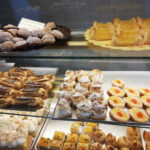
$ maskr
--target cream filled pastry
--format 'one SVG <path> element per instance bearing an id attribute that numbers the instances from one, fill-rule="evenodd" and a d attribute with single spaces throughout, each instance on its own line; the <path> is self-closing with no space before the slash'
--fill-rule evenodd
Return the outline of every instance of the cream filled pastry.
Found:
<path id="1" fill-rule="evenodd" d="M 90 87 L 90 92 L 92 92 L 101 93 L 102 89 L 102 85 L 100 84 L 92 84 Z"/>
<path id="2" fill-rule="evenodd" d="M 67 76 L 71 76 L 71 77 L 76 75 L 76 72 L 72 70 L 67 70 L 65 74 L 66 78 Z"/>
<path id="3" fill-rule="evenodd" d="M 68 82 L 75 81 L 76 77 L 74 76 L 67 76 L 64 78 L 64 82 Z"/>
<path id="4" fill-rule="evenodd" d="M 77 83 L 75 88 L 77 92 L 78 92 L 86 96 L 90 95 L 89 94 L 89 92 L 86 88 L 82 87 L 80 83 Z"/>
<path id="5" fill-rule="evenodd" d="M 139 91 L 141 96 L 150 96 L 150 88 L 140 88 Z"/>
<path id="6" fill-rule="evenodd" d="M 117 96 L 122 98 L 122 96 L 123 98 L 125 94 L 124 90 L 121 89 L 117 87 L 113 87 L 109 89 L 108 88 L 107 94 L 110 96 Z"/>
<path id="7" fill-rule="evenodd" d="M 130 87 L 126 87 L 125 90 L 126 96 L 132 96 L 139 97 L 140 96 L 138 91 L 135 89 Z"/>
<path id="8" fill-rule="evenodd" d="M 65 82 L 60 85 L 60 90 L 64 90 L 69 91 L 73 90 L 73 85 L 67 82 Z"/>
<path id="9" fill-rule="evenodd" d="M 63 98 L 61 98 L 58 103 L 58 112 L 57 113 L 59 114 L 57 114 L 59 118 L 63 118 L 71 116 L 72 113 L 71 108 L 67 100 Z"/>
<path id="10" fill-rule="evenodd" d="M 59 94 L 58 98 L 62 98 L 66 99 L 69 103 L 71 103 L 72 95 L 74 92 L 75 91 L 60 91 Z"/>
<path id="11" fill-rule="evenodd" d="M 101 71 L 98 69 L 93 69 L 90 73 L 90 77 L 96 76 L 97 75 L 101 75 L 102 77 L 102 71 Z"/>
<path id="12" fill-rule="evenodd" d="M 88 89 L 90 85 L 90 81 L 88 76 L 83 76 L 79 79 L 79 83 L 82 84 L 80 85 L 86 89 Z"/>
<path id="13" fill-rule="evenodd" d="M 103 120 L 106 118 L 106 106 L 103 105 L 95 101 L 93 102 L 92 103 L 92 118 L 98 120 L 98 119 Z"/>
<path id="14" fill-rule="evenodd" d="M 103 82 L 103 75 L 97 75 L 92 77 L 91 76 L 92 84 L 102 84 Z"/>
<path id="15" fill-rule="evenodd" d="M 93 92 L 88 96 L 88 100 L 92 101 L 91 102 L 95 101 L 99 101 L 99 102 L 103 100 L 104 99 L 103 94 L 103 92 L 99 93 Z"/>
<path id="16" fill-rule="evenodd" d="M 112 81 L 112 86 L 119 87 L 119 88 L 123 88 L 124 86 L 124 81 L 123 81 L 119 79 L 116 79 Z"/>
<path id="17" fill-rule="evenodd" d="M 91 103 L 90 101 L 84 101 L 80 103 L 77 105 L 77 108 L 76 113 L 78 118 L 84 118 L 82 119 L 90 117 L 92 113 L 92 112 L 91 108 L 92 110 Z"/>

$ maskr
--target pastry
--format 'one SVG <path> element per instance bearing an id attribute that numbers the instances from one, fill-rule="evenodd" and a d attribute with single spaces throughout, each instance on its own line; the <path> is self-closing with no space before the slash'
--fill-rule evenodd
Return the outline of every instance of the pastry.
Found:
<path id="1" fill-rule="evenodd" d="M 100 143 L 104 142 L 105 138 L 105 133 L 100 130 L 101 129 L 97 129 L 93 131 L 92 136 L 93 141 L 96 142 Z"/>
<path id="2" fill-rule="evenodd" d="M 73 143 L 77 143 L 79 138 L 79 135 L 75 133 L 70 133 L 72 134 L 67 134 L 66 142 Z"/>
<path id="3" fill-rule="evenodd" d="M 52 35 L 56 38 L 59 39 L 63 39 L 64 37 L 63 33 L 61 31 L 54 29 L 55 30 L 51 30 L 50 33 Z"/>
<path id="4" fill-rule="evenodd" d="M 106 115 L 107 109 L 106 111 L 106 106 L 105 106 L 101 104 L 96 101 L 94 102 L 92 102 L 92 116 L 90 116 L 94 119 L 99 120 L 105 120 L 106 119 Z"/>
<path id="5" fill-rule="evenodd" d="M 52 29 L 56 28 L 56 26 L 54 22 L 49 22 L 45 25 L 44 30 L 45 32 L 50 33 Z"/>
<path id="6" fill-rule="evenodd" d="M 131 150 L 143 150 L 143 147 L 141 141 L 137 140 L 133 140 L 131 146 Z"/>
<path id="7" fill-rule="evenodd" d="M 149 117 L 150 115 L 150 108 L 148 108 L 147 107 L 146 112 L 148 115 Z"/>
<path id="8" fill-rule="evenodd" d="M 93 86 L 95 84 L 97 84 L 102 85 L 103 83 L 103 75 L 102 74 L 100 75 L 92 76 L 91 78 Z"/>
<path id="9" fill-rule="evenodd" d="M 7 24 L 9 25 L 5 25 L 4 28 L 3 26 L 4 30 L 13 29 L 19 29 L 17 27 L 11 24 Z"/>
<path id="10" fill-rule="evenodd" d="M 124 99 L 128 108 L 134 108 L 132 107 L 137 108 L 142 108 L 143 106 L 143 104 L 141 100 L 137 97 L 130 96 L 125 98 Z"/>
<path id="11" fill-rule="evenodd" d="M 89 71 L 85 70 L 80 70 L 76 72 L 77 80 L 79 81 L 82 76 L 86 76 L 89 77 Z"/>
<path id="12" fill-rule="evenodd" d="M 91 135 L 94 129 L 92 126 L 84 126 L 83 133 L 84 134 L 86 134 Z"/>
<path id="13" fill-rule="evenodd" d="M 150 142 L 146 142 L 146 150 L 150 150 Z"/>
<path id="14" fill-rule="evenodd" d="M 8 32 L 13 36 L 15 37 L 16 35 L 17 37 L 18 29 L 8 29 L 7 32 Z"/>
<path id="15" fill-rule="evenodd" d="M 129 110 L 129 114 L 130 114 L 132 120 L 136 122 L 144 123 L 149 121 L 149 117 L 144 110 L 136 108 L 133 108 Z"/>
<path id="16" fill-rule="evenodd" d="M 150 106 L 150 96 L 143 96 L 140 98 L 143 103 L 144 106 L 149 108 Z"/>
<path id="17" fill-rule="evenodd" d="M 20 41 L 24 41 L 24 39 L 23 38 L 15 37 L 11 40 L 15 43 Z"/>
<path id="18" fill-rule="evenodd" d="M 71 82 L 76 80 L 76 77 L 74 76 L 67 76 L 64 78 L 64 82 Z"/>
<path id="19" fill-rule="evenodd" d="M 68 76 L 75 77 L 76 76 L 76 72 L 72 70 L 67 70 L 65 74 L 66 78 Z"/>
<path id="20" fill-rule="evenodd" d="M 135 140 L 140 140 L 141 136 L 140 138 L 140 132 L 138 128 L 134 127 L 128 127 L 126 130 L 126 132 L 128 139 L 132 141 Z"/>
<path id="21" fill-rule="evenodd" d="M 96 77 L 98 75 L 103 76 L 102 71 L 98 69 L 94 69 L 90 71 L 90 76 L 92 80 L 92 76 L 93 78 Z"/>
<path id="22" fill-rule="evenodd" d="M 149 141 L 150 141 L 150 132 L 146 131 L 145 132 L 144 130 L 143 135 L 144 140 Z"/>
<path id="23" fill-rule="evenodd" d="M 17 49 L 22 49 L 26 48 L 27 44 L 27 43 L 24 39 L 23 41 L 19 41 L 14 44 L 14 48 Z"/>
<path id="24" fill-rule="evenodd" d="M 139 92 L 133 88 L 129 87 L 126 87 L 125 90 L 126 96 L 130 97 L 131 96 L 135 97 L 139 97 Z"/>
<path id="25" fill-rule="evenodd" d="M 94 144 L 93 142 L 90 146 L 90 150 L 103 150 L 103 148 L 101 144 L 96 142 Z"/>
<path id="26" fill-rule="evenodd" d="M 37 149 L 40 150 L 50 150 L 50 146 L 51 140 L 48 138 L 41 137 L 39 141 L 38 140 Z"/>
<path id="27" fill-rule="evenodd" d="M 61 98 L 58 103 L 58 107 L 57 112 L 59 114 L 57 114 L 59 118 L 63 118 L 70 117 L 72 115 L 72 111 L 70 105 L 66 99 L 62 98 Z"/>
<path id="28" fill-rule="evenodd" d="M 107 92 L 107 94 L 110 96 L 117 96 L 122 98 L 123 96 L 124 98 L 125 92 L 123 90 L 117 87 L 114 87 L 110 88 Z"/>
<path id="29" fill-rule="evenodd" d="M 60 85 L 60 90 L 71 91 L 73 90 L 73 85 L 68 83 L 69 82 L 65 82 Z"/>
<path id="30" fill-rule="evenodd" d="M 84 126 L 84 122 L 80 121 L 77 121 L 76 123 L 81 126 Z"/>
<path id="31" fill-rule="evenodd" d="M 63 150 L 75 150 L 75 143 L 73 143 L 65 142 L 63 148 Z"/>
<path id="32" fill-rule="evenodd" d="M 89 135 L 85 134 L 81 134 L 79 137 L 79 143 L 90 143 L 91 139 Z"/>
<path id="33" fill-rule="evenodd" d="M 42 38 L 42 37 L 44 34 L 43 30 L 34 30 L 30 32 L 32 33 L 31 34 L 33 37 L 37 37 Z"/>
<path id="34" fill-rule="evenodd" d="M 31 36 L 27 38 L 27 42 L 30 47 L 36 47 L 41 46 L 41 40 L 37 37 L 31 37 Z"/>
<path id="35" fill-rule="evenodd" d="M 87 76 L 83 76 L 79 79 L 78 83 L 79 81 L 80 85 L 86 89 L 89 89 L 90 83 L 89 77 Z"/>
<path id="36" fill-rule="evenodd" d="M 72 96 L 73 92 L 63 90 L 59 92 L 58 100 L 59 99 L 63 98 L 66 99 L 69 103 L 70 105 L 72 98 Z"/>
<path id="37" fill-rule="evenodd" d="M 88 122 L 87 121 L 86 126 L 90 126 L 94 128 L 95 130 L 98 126 L 98 123 Z"/>
<path id="38" fill-rule="evenodd" d="M 139 91 L 141 96 L 150 96 L 150 89 L 148 88 L 140 88 Z"/>
<path id="39" fill-rule="evenodd" d="M 120 80 L 121 79 L 117 79 L 112 81 L 112 86 L 120 88 L 123 88 L 124 86 L 124 81 Z"/>
<path id="40" fill-rule="evenodd" d="M 73 122 L 70 129 L 71 133 L 75 133 L 79 134 L 80 133 L 79 124 L 74 122 Z"/>
<path id="41" fill-rule="evenodd" d="M 85 143 L 78 143 L 77 146 L 76 150 L 89 150 L 89 144 Z"/>
<path id="42" fill-rule="evenodd" d="M 118 150 L 131 150 L 128 148 L 121 148 Z"/>
<path id="43" fill-rule="evenodd" d="M 105 144 L 107 145 L 111 145 L 115 147 L 117 146 L 117 144 L 116 137 L 114 136 L 110 133 L 108 133 L 105 137 Z"/>
<path id="44" fill-rule="evenodd" d="M 76 113 L 78 118 L 80 118 L 84 119 L 90 117 L 92 113 L 91 107 L 91 103 L 88 101 L 84 101 L 80 103 L 77 105 L 77 108 Z"/>
<path id="45" fill-rule="evenodd" d="M 6 41 L 1 44 L 0 45 L 0 49 L 3 51 L 10 51 L 14 49 L 14 43 L 11 41 Z"/>
<path id="46" fill-rule="evenodd" d="M 53 140 L 57 140 L 64 141 L 65 139 L 65 133 L 64 132 L 56 131 L 55 132 L 53 136 Z"/>
<path id="47" fill-rule="evenodd" d="M 93 92 L 88 96 L 88 100 L 92 101 L 90 102 L 96 101 L 100 102 L 101 101 L 104 99 L 103 94 L 103 92 L 99 93 Z"/>
<path id="48" fill-rule="evenodd" d="M 102 89 L 102 85 L 100 84 L 92 84 L 90 87 L 90 92 L 101 93 Z"/>
<path id="49" fill-rule="evenodd" d="M 121 108 L 114 108 L 109 111 L 111 112 L 109 112 L 111 117 L 115 120 L 121 122 L 127 122 L 130 118 L 130 117 L 127 111 Z"/>
<path id="50" fill-rule="evenodd" d="M 116 148 L 114 146 L 110 145 L 106 145 L 104 149 L 105 150 L 116 150 Z"/>
<path id="51" fill-rule="evenodd" d="M 130 148 L 131 146 L 131 142 L 127 137 L 123 136 L 122 136 L 118 138 L 117 142 L 117 146 L 120 148 Z"/>
<path id="52" fill-rule="evenodd" d="M 110 107 L 114 108 L 115 107 L 124 108 L 125 104 L 125 101 L 119 97 L 116 96 L 112 96 L 108 98 L 108 103 Z"/>
<path id="53" fill-rule="evenodd" d="M 17 34 L 18 34 L 18 36 L 25 38 L 29 37 L 31 35 L 29 31 L 28 30 L 24 28 L 20 28 Z"/>
<path id="54" fill-rule="evenodd" d="M 54 36 L 50 34 L 47 34 L 43 36 L 41 40 L 42 44 L 45 45 L 54 44 L 55 42 L 55 37 Z"/>
<path id="55" fill-rule="evenodd" d="M 63 146 L 63 141 L 61 140 L 57 140 L 53 139 L 50 144 L 50 149 L 53 150 L 61 150 Z"/>
<path id="56" fill-rule="evenodd" d="M 77 83 L 75 87 L 75 90 L 80 93 L 87 97 L 89 94 L 89 93 L 88 89 L 87 89 L 83 87 L 82 87 L 80 83 Z"/>

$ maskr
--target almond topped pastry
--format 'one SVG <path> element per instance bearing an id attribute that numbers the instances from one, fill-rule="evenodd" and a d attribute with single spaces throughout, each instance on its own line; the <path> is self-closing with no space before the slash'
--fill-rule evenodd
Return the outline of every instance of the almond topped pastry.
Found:
<path id="1" fill-rule="evenodd" d="M 126 87 L 125 90 L 126 96 L 130 96 L 139 97 L 139 92 L 133 88 L 129 87 Z"/>
<path id="2" fill-rule="evenodd" d="M 123 96 L 124 98 L 125 92 L 123 90 L 117 87 L 113 87 L 109 89 L 108 88 L 107 94 L 110 96 L 117 96 L 122 98 Z"/>
<path id="3" fill-rule="evenodd" d="M 124 81 L 120 80 L 121 79 L 117 79 L 112 81 L 112 85 L 115 87 L 123 88 L 124 86 Z"/>
<path id="4" fill-rule="evenodd" d="M 108 98 L 108 103 L 110 107 L 114 108 L 115 107 L 124 108 L 125 105 L 125 101 L 121 98 L 116 96 L 112 96 Z"/>
<path id="5" fill-rule="evenodd" d="M 148 88 L 140 88 L 139 91 L 141 96 L 150 96 L 150 89 Z"/>

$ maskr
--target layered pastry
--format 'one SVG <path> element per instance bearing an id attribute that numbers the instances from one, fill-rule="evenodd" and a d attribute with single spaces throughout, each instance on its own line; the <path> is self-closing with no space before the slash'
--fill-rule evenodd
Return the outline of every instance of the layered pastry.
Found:
<path id="1" fill-rule="evenodd" d="M 121 98 L 116 96 L 112 96 L 108 98 L 108 103 L 110 107 L 114 108 L 115 107 L 124 108 L 125 105 L 125 101 Z"/>
<path id="2" fill-rule="evenodd" d="M 103 148 L 101 144 L 96 142 L 94 144 L 93 142 L 90 146 L 90 150 L 103 150 Z"/>
<path id="3" fill-rule="evenodd" d="M 65 133 L 64 132 L 56 131 L 55 132 L 53 138 L 53 139 L 63 141 L 65 140 Z"/>
<path id="4" fill-rule="evenodd" d="M 130 117 L 127 111 L 121 108 L 116 108 L 118 107 L 111 109 L 109 113 L 110 113 L 110 116 L 115 120 L 121 122 L 127 122 L 130 118 Z"/>
<path id="5" fill-rule="evenodd" d="M 117 79 L 112 81 L 112 86 L 120 88 L 123 88 L 124 86 L 124 81 L 120 80 L 121 79 Z"/>
<path id="6" fill-rule="evenodd" d="M 76 80 L 76 77 L 74 76 L 67 76 L 64 78 L 64 82 L 72 82 Z"/>
<path id="7" fill-rule="evenodd" d="M 117 96 L 122 98 L 123 96 L 124 98 L 125 92 L 123 90 L 117 87 L 114 87 L 110 88 L 107 92 L 107 94 L 110 96 Z"/>
<path id="8" fill-rule="evenodd" d="M 143 147 L 141 141 L 137 140 L 133 140 L 131 144 L 131 150 L 143 150 Z"/>
<path id="9" fill-rule="evenodd" d="M 139 91 L 141 96 L 150 96 L 150 89 L 148 88 L 140 88 Z"/>
<path id="10" fill-rule="evenodd" d="M 91 139 L 89 135 L 85 134 L 81 134 L 79 138 L 79 143 L 88 143 L 88 145 L 91 141 Z"/>
<path id="11" fill-rule="evenodd" d="M 98 120 L 105 120 L 106 116 L 106 111 L 107 113 L 106 106 L 101 104 L 96 101 L 94 102 L 92 102 L 92 118 Z"/>
<path id="12" fill-rule="evenodd" d="M 94 128 L 95 130 L 98 126 L 98 123 L 88 122 L 87 121 L 86 126 L 90 126 Z"/>
<path id="13" fill-rule="evenodd" d="M 127 137 L 123 136 L 122 136 L 118 138 L 117 143 L 118 148 L 130 148 L 131 146 L 131 142 Z"/>
<path id="14" fill-rule="evenodd" d="M 141 138 L 139 129 L 135 127 L 128 127 L 126 130 L 126 132 L 128 139 L 132 141 L 135 140 L 140 140 L 140 138 Z"/>
<path id="15" fill-rule="evenodd" d="M 89 150 L 89 144 L 85 143 L 78 143 L 77 146 L 76 150 Z"/>
<path id="16" fill-rule="evenodd" d="M 142 109 L 137 108 L 133 108 L 129 110 L 129 115 L 130 113 L 131 118 L 133 121 L 142 123 L 147 122 L 149 121 L 149 117 L 146 112 Z"/>
<path id="17" fill-rule="evenodd" d="M 71 133 L 75 133 L 79 134 L 80 132 L 79 124 L 75 122 L 73 122 L 70 128 Z"/>
<path id="18" fill-rule="evenodd" d="M 150 141 L 150 132 L 146 131 L 145 132 L 144 130 L 143 135 L 144 140 L 149 141 Z"/>
<path id="19" fill-rule="evenodd" d="M 72 111 L 70 105 L 66 99 L 62 98 L 61 98 L 58 103 L 57 113 L 59 114 L 57 114 L 59 118 L 63 118 L 70 117 L 72 115 Z"/>
<path id="20" fill-rule="evenodd" d="M 39 141 L 38 140 L 37 149 L 40 150 L 50 150 L 50 146 L 51 140 L 48 138 L 41 137 Z"/>
<path id="21" fill-rule="evenodd" d="M 72 134 L 67 134 L 66 142 L 73 143 L 77 143 L 79 138 L 79 135 L 75 133 L 70 133 Z"/>
<path id="22" fill-rule="evenodd" d="M 150 107 L 150 96 L 143 96 L 140 98 L 143 103 L 144 106 L 148 108 Z"/>
<path id="23" fill-rule="evenodd" d="M 110 133 L 108 133 L 105 137 L 105 141 L 106 145 L 111 145 L 115 147 L 117 146 L 117 144 L 116 137 L 114 136 Z"/>
<path id="24" fill-rule="evenodd" d="M 51 139 L 50 148 L 52 150 L 61 150 L 63 147 L 63 141 L 59 140 L 57 140 L 53 139 L 52 141 Z"/>
<path id="25" fill-rule="evenodd" d="M 80 103 L 77 105 L 77 108 L 76 113 L 78 118 L 83 118 L 81 119 L 89 118 L 90 117 L 92 113 L 92 111 L 91 107 L 92 109 L 91 102 L 87 101 L 84 101 Z"/>
<path id="26" fill-rule="evenodd" d="M 114 146 L 110 145 L 106 145 L 104 149 L 105 150 L 116 150 L 116 148 Z"/>
<path id="27" fill-rule="evenodd" d="M 92 126 L 84 126 L 83 133 L 86 134 L 91 135 L 94 129 Z"/>
<path id="28" fill-rule="evenodd" d="M 142 108 L 143 107 L 143 103 L 142 102 L 138 97 L 129 96 L 125 98 L 124 99 L 128 108 L 134 108 L 132 107 L 137 108 Z"/>
<path id="29" fill-rule="evenodd" d="M 63 150 L 75 150 L 75 143 L 73 143 L 65 142 L 63 148 Z"/>
<path id="30" fill-rule="evenodd" d="M 126 96 L 131 97 L 129 96 L 139 97 L 140 96 L 138 91 L 133 88 L 129 87 L 126 87 L 125 90 Z"/>
<path id="31" fill-rule="evenodd" d="M 104 142 L 105 138 L 105 133 L 99 129 L 97 129 L 93 131 L 92 136 L 93 141 L 96 142 L 100 143 Z"/>

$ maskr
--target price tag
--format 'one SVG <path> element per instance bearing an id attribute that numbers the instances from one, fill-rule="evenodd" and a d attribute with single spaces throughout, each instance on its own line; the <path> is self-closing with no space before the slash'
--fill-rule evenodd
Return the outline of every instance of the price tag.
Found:
<path id="1" fill-rule="evenodd" d="M 22 18 L 19 23 L 18 26 L 18 28 L 25 28 L 29 30 L 29 31 L 38 30 L 43 30 L 45 25 L 46 24 L 41 22 L 35 21 L 30 19 Z"/>

